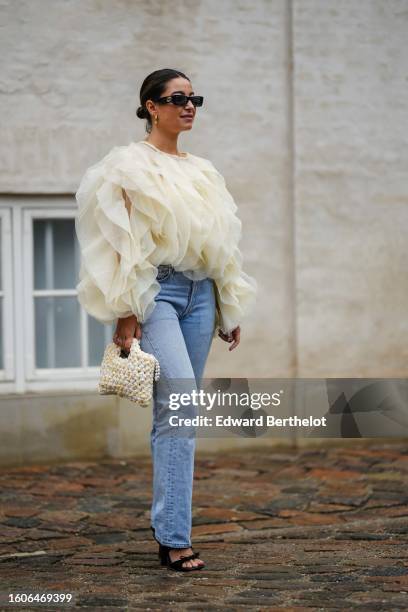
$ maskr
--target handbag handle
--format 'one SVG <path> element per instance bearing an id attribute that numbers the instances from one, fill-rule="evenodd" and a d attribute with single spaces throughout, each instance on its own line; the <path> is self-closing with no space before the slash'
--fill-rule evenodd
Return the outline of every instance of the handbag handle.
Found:
<path id="1" fill-rule="evenodd" d="M 129 358 L 132 354 L 133 358 L 136 354 L 143 352 L 140 345 L 140 340 L 135 337 L 132 339 L 132 343 L 130 349 Z M 150 354 L 153 359 L 155 363 L 154 374 L 154 378 L 156 381 L 159 380 L 161 371 L 160 370 L 160 364 L 158 360 L 154 355 Z"/>
<path id="2" fill-rule="evenodd" d="M 140 344 L 138 339 L 134 337 L 132 341 L 130 349 L 128 353 L 126 353 L 125 349 L 121 347 L 115 343 L 115 352 L 123 358 L 129 358 L 131 354 L 133 355 L 136 353 L 141 351 L 141 349 Z"/>
<path id="3" fill-rule="evenodd" d="M 132 343 L 130 349 L 130 354 L 134 354 L 139 352 L 141 351 L 140 342 L 138 338 L 134 337 L 132 340 Z"/>

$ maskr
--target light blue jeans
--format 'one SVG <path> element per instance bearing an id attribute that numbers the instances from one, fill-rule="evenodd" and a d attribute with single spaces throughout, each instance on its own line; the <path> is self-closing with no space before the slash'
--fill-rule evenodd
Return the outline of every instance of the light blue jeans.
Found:
<path id="1" fill-rule="evenodd" d="M 177 380 L 190 381 L 191 389 L 199 389 L 212 342 L 216 318 L 216 301 L 213 279 L 207 278 L 194 282 L 168 264 L 158 266 L 157 280 L 162 288 L 155 298 L 156 305 L 150 316 L 141 326 L 142 333 L 140 343 L 141 349 L 156 356 L 160 364 L 160 380 L 154 383 L 153 397 L 154 403 L 151 436 L 151 447 L 153 466 L 153 497 L 151 509 L 151 524 L 155 531 L 155 536 L 161 544 L 174 548 L 186 548 L 191 546 L 192 502 L 195 444 L 195 435 L 182 435 L 169 425 L 169 417 L 175 414 L 190 417 L 197 413 L 197 408 L 182 405 L 177 411 L 169 410 L 169 394 L 180 390 Z"/>

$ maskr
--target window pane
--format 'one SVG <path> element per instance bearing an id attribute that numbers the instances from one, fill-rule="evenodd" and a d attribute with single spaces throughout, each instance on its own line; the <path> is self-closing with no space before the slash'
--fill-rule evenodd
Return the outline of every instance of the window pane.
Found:
<path id="1" fill-rule="evenodd" d="M 100 366 L 106 345 L 112 341 L 114 330 L 114 325 L 104 325 L 92 317 L 88 315 L 88 358 L 90 366 Z"/>
<path id="2" fill-rule="evenodd" d="M 76 295 L 72 297 L 35 297 L 35 327 L 36 349 L 36 368 L 80 367 L 80 307 Z"/>
<path id="3" fill-rule="evenodd" d="M 79 268 L 76 244 L 75 223 L 74 219 L 37 219 L 33 220 L 34 228 L 34 289 L 68 289 L 75 288 Z"/>

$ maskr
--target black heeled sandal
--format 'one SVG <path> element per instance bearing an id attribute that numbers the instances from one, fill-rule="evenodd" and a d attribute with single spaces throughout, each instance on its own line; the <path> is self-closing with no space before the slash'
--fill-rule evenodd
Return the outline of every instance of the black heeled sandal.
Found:
<path id="1" fill-rule="evenodd" d="M 161 565 L 167 567 L 176 571 L 184 571 L 184 572 L 200 570 L 204 568 L 205 564 L 199 566 L 189 567 L 183 567 L 183 563 L 189 560 L 199 558 L 199 551 L 193 553 L 193 554 L 185 556 L 181 556 L 178 560 L 171 561 L 169 552 L 172 548 L 161 544 L 157 539 L 155 535 L 155 531 L 153 527 L 151 527 L 152 532 L 154 538 L 159 545 L 159 549 L 158 556 L 159 556 Z"/>

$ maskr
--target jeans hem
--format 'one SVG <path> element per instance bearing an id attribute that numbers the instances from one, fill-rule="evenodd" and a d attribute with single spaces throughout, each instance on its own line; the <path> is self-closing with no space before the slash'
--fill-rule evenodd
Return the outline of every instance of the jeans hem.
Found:
<path id="1" fill-rule="evenodd" d="M 159 543 L 172 549 L 177 549 L 190 548 L 192 547 L 191 543 L 182 544 L 178 543 L 176 544 L 170 543 L 166 543 L 158 539 Z"/>

